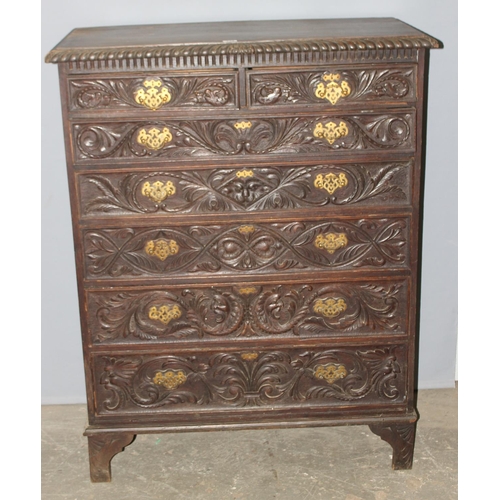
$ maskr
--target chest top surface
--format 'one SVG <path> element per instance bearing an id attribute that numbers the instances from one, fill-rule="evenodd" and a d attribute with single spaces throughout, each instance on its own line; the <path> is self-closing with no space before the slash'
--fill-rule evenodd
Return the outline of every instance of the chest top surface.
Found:
<path id="1" fill-rule="evenodd" d="M 153 58 L 181 50 L 187 54 L 191 52 L 217 54 L 222 53 L 243 54 L 250 52 L 294 52 L 308 49 L 326 51 L 408 48 L 440 48 L 440 41 L 395 18 L 364 18 L 360 19 L 328 19 L 224 22 L 210 23 L 196 23 L 77 28 L 67 35 L 46 57 L 46 62 L 57 63 L 82 60 L 107 60 L 115 58 Z"/>

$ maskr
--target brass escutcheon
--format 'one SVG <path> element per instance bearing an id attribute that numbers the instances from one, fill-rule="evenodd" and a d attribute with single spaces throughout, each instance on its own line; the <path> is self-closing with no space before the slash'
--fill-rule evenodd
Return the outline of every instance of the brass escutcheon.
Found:
<path id="1" fill-rule="evenodd" d="M 142 187 L 141 193 L 153 201 L 159 203 L 163 201 L 168 197 L 176 193 L 176 189 L 174 185 L 170 180 L 164 183 L 160 181 L 156 181 L 151 184 L 149 182 L 145 182 Z"/>
<path id="2" fill-rule="evenodd" d="M 234 124 L 234 127 L 239 130 L 243 130 L 251 127 L 252 125 L 251 121 L 239 121 Z"/>
<path id="3" fill-rule="evenodd" d="M 147 242 L 145 246 L 145 250 L 147 254 L 151 255 L 156 257 L 162 261 L 166 260 L 169 256 L 177 254 L 179 250 L 178 244 L 173 240 L 158 239 L 156 240 L 152 240 Z"/>
<path id="4" fill-rule="evenodd" d="M 318 174 L 314 182 L 314 186 L 319 189 L 323 189 L 327 191 L 331 196 L 338 188 L 348 185 L 348 180 L 345 174 L 341 172 L 338 176 L 333 173 L 324 174 Z"/>
<path id="5" fill-rule="evenodd" d="M 329 122 L 324 125 L 318 122 L 313 132 L 313 135 L 318 138 L 324 138 L 330 145 L 340 138 L 346 136 L 349 132 L 347 126 L 345 122 L 341 121 L 338 125 L 334 122 Z"/>
<path id="6" fill-rule="evenodd" d="M 158 308 L 154 306 L 149 309 L 148 315 L 150 319 L 157 320 L 167 325 L 168 325 L 171 320 L 180 318 L 182 314 L 181 310 L 178 305 L 168 306 L 170 305 L 163 305 Z"/>
<path id="7" fill-rule="evenodd" d="M 348 241 L 346 235 L 343 233 L 326 233 L 325 235 L 319 234 L 316 238 L 314 244 L 318 249 L 325 249 L 328 253 L 332 254 L 338 249 L 347 246 Z"/>
<path id="8" fill-rule="evenodd" d="M 346 80 L 339 83 L 340 78 L 340 74 L 335 74 L 332 73 L 323 75 L 322 79 L 326 84 L 322 82 L 319 82 L 315 90 L 315 96 L 321 99 L 326 99 L 334 106 L 340 98 L 348 96 L 351 92 L 351 88 Z"/>
<path id="9" fill-rule="evenodd" d="M 168 89 L 164 86 L 162 81 L 158 79 L 147 79 L 142 83 L 143 87 L 135 92 L 134 96 L 137 103 L 151 110 L 157 110 L 164 104 L 168 103 L 171 99 L 171 95 Z"/>
<path id="10" fill-rule="evenodd" d="M 337 380 L 344 378 L 347 374 L 347 371 L 344 365 L 327 364 L 325 365 L 318 365 L 314 372 L 314 377 L 318 379 L 323 379 L 329 384 L 333 384 Z"/>
<path id="11" fill-rule="evenodd" d="M 241 234 L 247 234 L 251 233 L 255 231 L 255 227 L 252 225 L 243 225 L 239 227 L 238 230 Z"/>
<path id="12" fill-rule="evenodd" d="M 241 354 L 241 358 L 246 361 L 252 361 L 258 358 L 259 354 L 256 352 L 247 352 L 249 353 L 245 353 Z"/>
<path id="13" fill-rule="evenodd" d="M 237 172 L 236 171 L 236 176 L 239 178 L 253 177 L 254 174 L 252 170 L 241 170 Z"/>
<path id="14" fill-rule="evenodd" d="M 313 308 L 314 312 L 318 313 L 328 318 L 333 318 L 338 316 L 339 314 L 347 309 L 347 303 L 342 299 L 338 299 L 329 298 L 325 299 L 319 299 L 314 302 Z"/>
<path id="15" fill-rule="evenodd" d="M 186 374 L 181 370 L 170 370 L 162 372 L 157 372 L 153 378 L 153 382 L 157 385 L 162 386 L 169 390 L 175 389 L 185 382 L 187 378 Z"/>
<path id="16" fill-rule="evenodd" d="M 149 149 L 154 150 L 158 150 L 164 147 L 168 143 L 173 139 L 172 135 L 170 131 L 166 126 L 161 131 L 157 128 L 153 128 L 148 131 L 145 129 L 141 129 L 137 137 L 137 141 L 144 146 Z"/>
<path id="17" fill-rule="evenodd" d="M 243 287 L 238 289 L 238 293 L 242 295 L 250 295 L 256 293 L 258 291 L 256 287 Z"/>

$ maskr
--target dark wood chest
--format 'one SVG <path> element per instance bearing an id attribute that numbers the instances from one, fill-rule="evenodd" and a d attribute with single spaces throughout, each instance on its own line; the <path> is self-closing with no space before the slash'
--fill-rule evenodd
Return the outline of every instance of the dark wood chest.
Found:
<path id="1" fill-rule="evenodd" d="M 338 20 L 245 22 L 74 29 L 45 59 L 59 65 L 88 399 L 90 468 L 92 481 L 110 481 L 110 460 L 140 433 L 249 428 L 365 424 L 393 446 L 393 468 L 411 468 L 417 415 L 414 400 L 416 357 L 421 196 L 427 58 L 430 50 L 440 42 L 395 19 L 344 19 Z"/>

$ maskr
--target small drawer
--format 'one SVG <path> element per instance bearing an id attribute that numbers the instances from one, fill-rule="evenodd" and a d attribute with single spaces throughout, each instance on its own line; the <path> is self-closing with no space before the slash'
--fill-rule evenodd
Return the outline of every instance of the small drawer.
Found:
<path id="1" fill-rule="evenodd" d="M 191 214 L 195 215 L 230 212 L 251 213 L 264 211 L 293 210 L 324 210 L 330 213 L 340 210 L 344 207 L 357 207 L 408 206 L 411 202 L 411 178 L 413 171 L 413 160 L 400 162 L 370 163 L 300 166 L 255 167 L 174 171 L 143 172 L 84 174 L 78 175 L 80 214 L 84 217 L 138 216 L 142 214 Z"/>
<path id="2" fill-rule="evenodd" d="M 136 76 L 119 75 L 111 77 L 109 75 L 85 77 L 72 77 L 68 78 L 69 98 L 69 108 L 71 112 L 82 111 L 98 111 L 119 110 L 157 113 L 170 110 L 181 109 L 236 109 L 238 105 L 237 74 L 234 70 L 229 72 L 213 74 L 199 72 L 195 75 L 187 75 L 175 72 L 146 74 L 140 77 Z"/>
<path id="3" fill-rule="evenodd" d="M 289 271 L 294 273 L 309 272 L 314 270 L 407 269 L 409 264 L 409 217 L 359 218 L 346 218 L 317 222 L 304 221 L 277 223 L 201 225 L 189 226 L 134 227 L 91 229 L 83 230 L 85 278 L 90 279 L 107 280 L 121 278 L 154 278 L 195 277 L 280 273 Z"/>
<path id="4" fill-rule="evenodd" d="M 400 336 L 408 333 L 407 317 L 408 283 L 405 279 L 391 280 L 376 279 L 371 281 L 345 282 L 266 284 L 252 283 L 230 286 L 193 285 L 143 289 L 128 288 L 108 290 L 90 290 L 86 292 L 89 341 L 95 345 L 141 344 L 217 342 L 228 339 L 242 341 L 253 339 L 265 341 L 287 338 L 330 338 L 364 336 Z"/>
<path id="5" fill-rule="evenodd" d="M 89 123 L 78 122 L 72 125 L 73 155 L 77 163 L 141 160 L 175 161 L 193 159 L 233 158 L 286 157 L 295 158 L 298 154 L 321 155 L 335 155 L 351 151 L 356 152 L 379 151 L 414 152 L 415 113 L 411 110 L 379 113 L 342 114 L 321 116 L 243 117 L 234 119 L 202 120 L 175 120 L 99 122 Z"/>
<path id="6" fill-rule="evenodd" d="M 300 106 L 329 108 L 336 107 L 349 107 L 381 105 L 385 106 L 410 104 L 416 102 L 416 65 L 399 65 L 388 66 L 371 65 L 367 67 L 357 66 L 341 66 L 307 69 L 299 69 L 292 71 L 276 68 L 272 70 L 247 70 L 248 100 L 250 106 L 262 109 L 277 107 L 283 108 Z"/>
<path id="7" fill-rule="evenodd" d="M 315 408 L 333 409 L 377 405 L 403 405 L 407 400 L 407 349 L 405 345 L 379 346 L 321 347 L 266 349 L 207 349 L 185 352 L 172 349 L 165 353 L 126 355 L 94 355 L 92 361 L 96 384 L 94 391 L 97 416 L 116 416 L 138 414 L 154 416 L 181 413 L 187 418 L 190 412 L 198 416 L 219 410 L 230 416 L 231 409 L 251 411 L 271 409 L 276 414 L 282 409 L 303 407 L 308 412 Z"/>

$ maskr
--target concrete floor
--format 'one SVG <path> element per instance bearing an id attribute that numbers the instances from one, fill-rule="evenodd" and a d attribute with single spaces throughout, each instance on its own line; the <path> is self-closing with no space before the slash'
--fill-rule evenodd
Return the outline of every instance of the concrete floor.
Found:
<path id="1" fill-rule="evenodd" d="M 87 441 L 82 435 L 86 422 L 86 409 L 84 405 L 42 406 L 42 499 L 95 500 L 213 500 L 266 500 L 270 499 L 293 500 L 331 499 L 348 500 L 441 500 L 457 498 L 458 466 L 457 389 L 421 390 L 418 401 L 420 418 L 417 430 L 413 469 L 408 471 L 392 471 L 391 466 L 392 448 L 364 426 L 253 431 L 203 432 L 176 434 L 138 435 L 135 441 L 112 460 L 112 482 L 92 484 L 89 479 Z"/>

